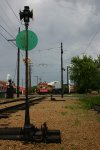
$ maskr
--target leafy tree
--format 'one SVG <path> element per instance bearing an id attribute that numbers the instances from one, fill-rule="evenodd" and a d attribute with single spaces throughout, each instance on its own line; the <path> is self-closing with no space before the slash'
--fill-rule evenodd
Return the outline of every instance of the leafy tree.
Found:
<path id="1" fill-rule="evenodd" d="M 36 92 L 37 86 L 33 86 L 32 88 L 31 86 L 31 93 L 32 93 Z"/>
<path id="2" fill-rule="evenodd" d="M 100 54 L 97 58 L 97 59 L 94 60 L 97 68 L 100 69 Z"/>
<path id="3" fill-rule="evenodd" d="M 100 85 L 100 54 L 97 58 L 97 59 L 94 60 L 96 66 L 98 70 L 98 71 L 96 75 L 96 79 L 93 86 L 94 88 L 94 89 L 98 90 L 99 93 Z"/>
<path id="4" fill-rule="evenodd" d="M 89 88 L 90 89 L 91 89 L 94 83 L 94 82 L 97 78 L 98 70 L 96 66 L 96 64 L 92 58 L 89 56 L 88 58 L 85 54 L 83 57 L 84 58 L 80 58 L 77 56 L 72 58 L 71 63 L 72 65 L 70 73 L 71 75 L 71 79 L 74 80 L 75 84 L 76 82 L 77 91 L 81 93 L 87 92 Z"/>

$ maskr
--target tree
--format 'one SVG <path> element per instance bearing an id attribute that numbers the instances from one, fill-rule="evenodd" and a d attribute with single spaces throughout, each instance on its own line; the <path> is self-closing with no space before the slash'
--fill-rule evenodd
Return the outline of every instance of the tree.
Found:
<path id="1" fill-rule="evenodd" d="M 96 67 L 99 69 L 100 69 L 100 55 L 96 57 L 98 58 L 94 60 L 95 62 Z"/>
<path id="2" fill-rule="evenodd" d="M 99 93 L 100 87 L 100 54 L 97 58 L 97 59 L 94 60 L 96 66 L 98 70 L 97 74 L 96 75 L 96 79 L 93 86 L 94 88 L 94 89 L 98 90 L 98 94 Z"/>
<path id="3" fill-rule="evenodd" d="M 94 61 L 90 56 L 88 58 L 85 54 L 83 57 L 84 58 L 79 58 L 79 56 L 75 57 L 72 58 L 71 62 L 72 66 L 70 70 L 72 71 L 70 71 L 71 77 L 71 79 L 74 80 L 74 81 L 76 85 L 77 91 L 81 93 L 86 92 L 89 90 L 87 89 L 91 89 L 93 85 L 96 78 L 97 78 L 97 74 L 98 70 Z"/>

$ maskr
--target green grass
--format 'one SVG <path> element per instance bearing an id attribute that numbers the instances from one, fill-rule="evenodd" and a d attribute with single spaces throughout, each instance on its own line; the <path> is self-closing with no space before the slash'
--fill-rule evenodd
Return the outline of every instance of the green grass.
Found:
<path id="1" fill-rule="evenodd" d="M 74 97 L 79 98 L 83 97 L 85 97 L 83 96 L 87 94 L 81 94 L 74 93 L 70 94 L 64 94 L 64 97 Z"/>
<path id="2" fill-rule="evenodd" d="M 79 104 L 75 104 L 73 105 L 65 106 L 65 109 L 68 109 L 75 110 L 79 108 L 79 109 L 83 107 Z"/>
<path id="3" fill-rule="evenodd" d="M 68 112 L 61 112 L 61 115 L 65 116 L 67 113 Z"/>
<path id="4" fill-rule="evenodd" d="M 71 150 L 77 150 L 77 146 L 74 144 L 71 145 Z"/>
<path id="5" fill-rule="evenodd" d="M 100 105 L 100 96 L 85 96 L 81 98 L 78 99 L 82 102 L 83 102 L 83 104 L 84 108 L 89 109 L 91 109 L 94 104 L 96 104 Z"/>
<path id="6" fill-rule="evenodd" d="M 100 122 L 100 117 L 97 117 L 97 121 Z"/>
<path id="7" fill-rule="evenodd" d="M 65 150 L 63 145 L 61 148 L 61 150 Z"/>
<path id="8" fill-rule="evenodd" d="M 77 126 L 80 125 L 80 122 L 78 118 L 76 118 L 73 125 Z"/>

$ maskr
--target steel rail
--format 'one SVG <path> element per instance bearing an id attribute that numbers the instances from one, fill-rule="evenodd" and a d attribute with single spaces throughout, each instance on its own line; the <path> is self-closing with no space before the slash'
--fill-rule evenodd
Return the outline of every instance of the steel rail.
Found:
<path id="1" fill-rule="evenodd" d="M 21 110 L 25 109 L 25 102 L 23 102 L 23 103 L 11 106 L 5 107 L 7 108 L 0 109 L 0 114 L 5 113 L 12 112 L 16 112 L 17 110 Z M 31 105 L 35 104 L 39 102 L 46 97 L 43 97 L 45 96 L 41 97 L 35 97 L 32 101 L 30 98 L 29 103 L 29 105 Z"/>

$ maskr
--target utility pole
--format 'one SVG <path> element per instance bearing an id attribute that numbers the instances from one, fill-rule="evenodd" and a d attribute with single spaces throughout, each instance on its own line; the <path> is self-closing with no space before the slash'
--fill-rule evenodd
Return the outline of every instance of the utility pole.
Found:
<path id="1" fill-rule="evenodd" d="M 67 66 L 67 87 L 69 83 L 69 76 L 68 78 L 69 73 L 68 70 L 69 66 Z"/>
<path id="2" fill-rule="evenodd" d="M 69 72 L 70 66 L 67 66 L 67 80 L 68 92 L 70 95 L 70 83 L 69 76 Z"/>
<path id="3" fill-rule="evenodd" d="M 69 66 L 67 66 L 67 80 L 68 92 L 69 94 Z"/>
<path id="4" fill-rule="evenodd" d="M 19 96 L 19 88 L 20 74 L 20 49 L 18 47 L 17 58 L 17 99 Z M 10 39 L 7 41 L 12 41 L 12 42 L 17 40 L 15 39 Z M 19 34 L 20 32 L 20 26 L 18 32 Z"/>
<path id="5" fill-rule="evenodd" d="M 19 86 L 20 74 L 20 49 L 18 47 L 17 60 L 17 97 L 19 97 Z M 20 26 L 19 28 L 19 34 L 20 32 Z"/>
<path id="6" fill-rule="evenodd" d="M 28 128 L 29 130 L 31 128 L 30 121 L 29 109 L 28 94 L 28 31 L 29 19 L 32 18 L 33 18 L 33 11 L 31 11 L 29 10 L 29 6 L 24 6 L 24 10 L 22 12 L 20 11 L 19 15 L 20 13 L 20 20 L 22 20 L 23 19 L 25 23 L 26 37 L 26 50 L 25 59 L 26 71 L 25 69 L 26 73 L 25 71 L 26 77 L 25 82 L 26 86 L 25 84 L 26 88 L 26 95 L 25 93 L 26 99 L 26 103 L 25 116 L 25 120 L 24 127 L 27 135 L 28 133 L 29 135 L 28 131 L 29 132 Z"/>
<path id="7" fill-rule="evenodd" d="M 63 44 L 61 42 L 61 96 L 63 99 Z"/>

